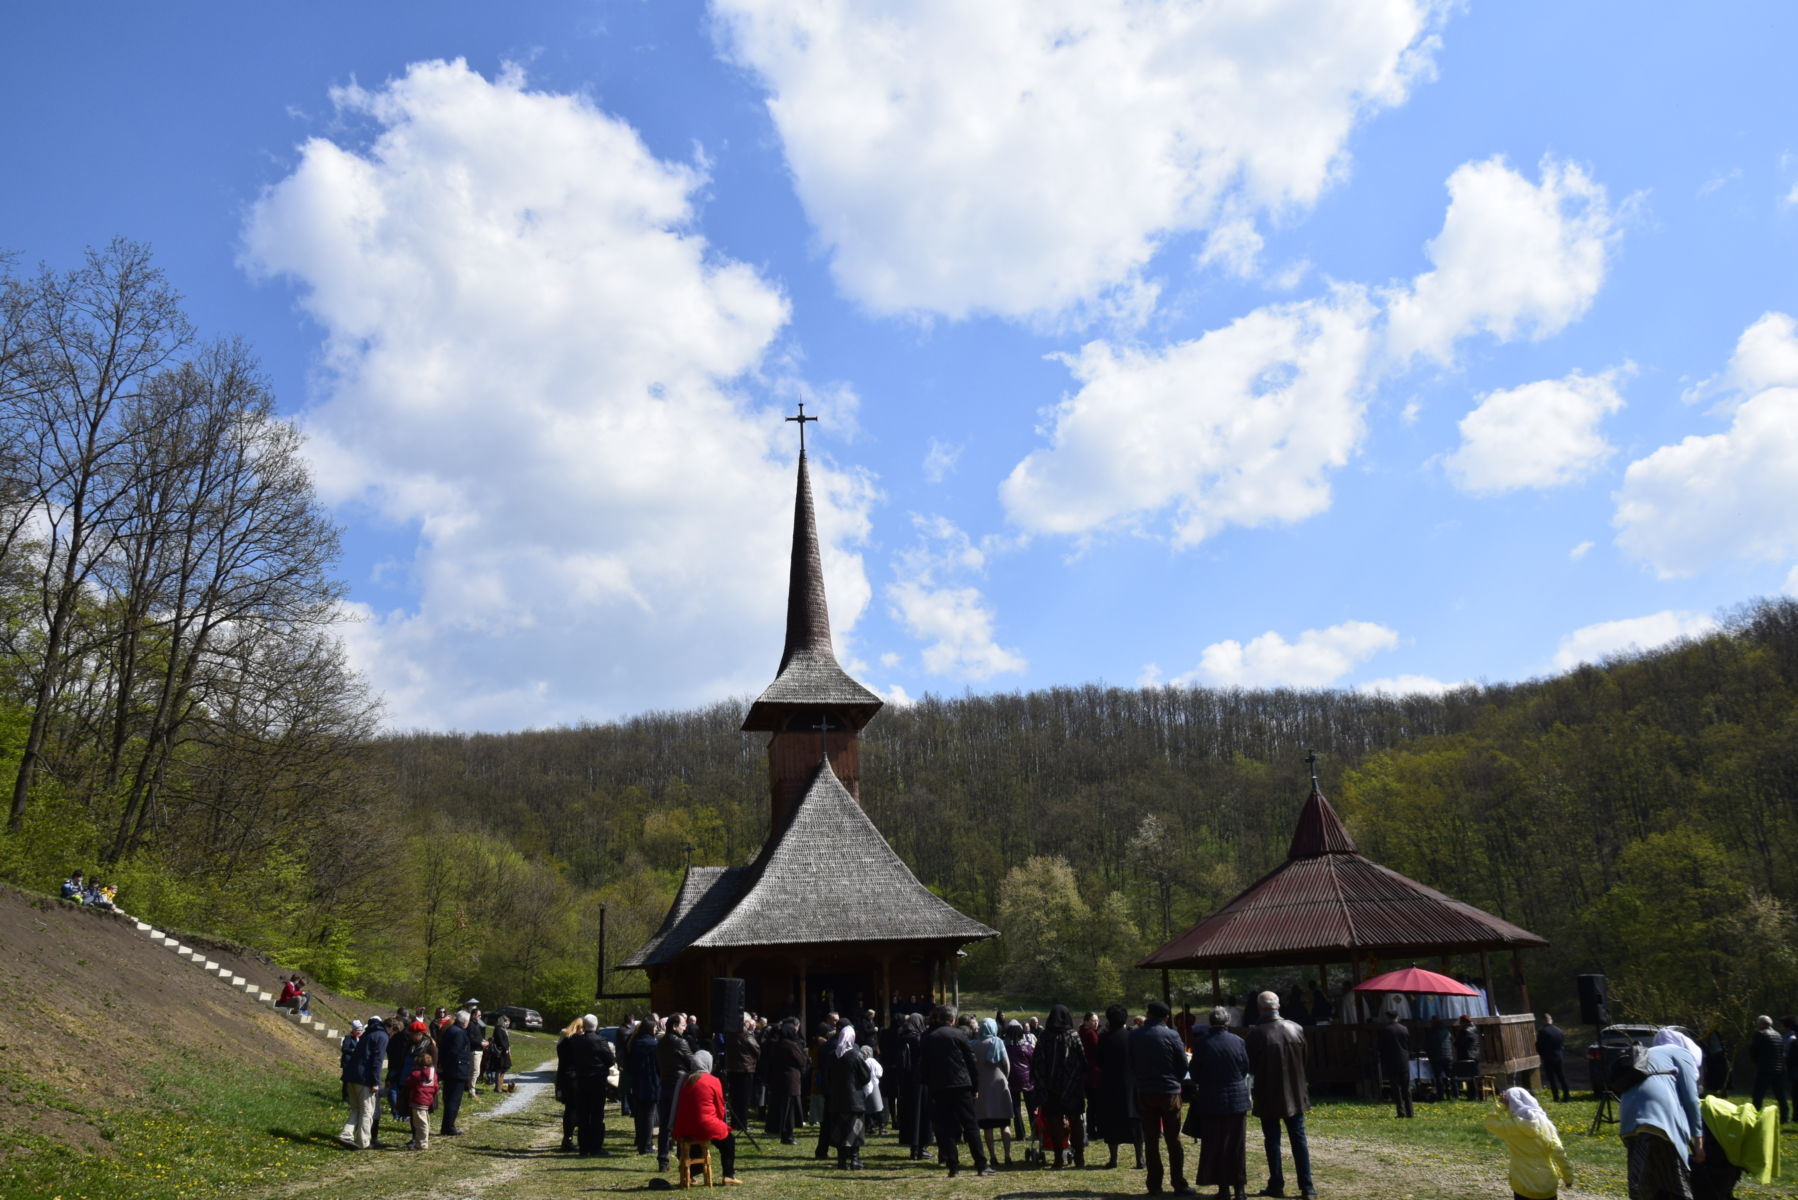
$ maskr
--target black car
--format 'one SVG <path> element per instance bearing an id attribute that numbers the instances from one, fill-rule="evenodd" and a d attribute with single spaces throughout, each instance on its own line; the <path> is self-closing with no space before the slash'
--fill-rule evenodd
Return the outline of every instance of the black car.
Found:
<path id="1" fill-rule="evenodd" d="M 528 1008 L 512 1006 L 500 1008 L 488 1014 L 491 1019 L 496 1021 L 501 1016 L 507 1017 L 512 1028 L 536 1031 L 543 1029 L 543 1019 L 537 1011 Z"/>
<path id="2" fill-rule="evenodd" d="M 1649 1024 L 1612 1024 L 1601 1029 L 1597 1040 L 1587 1046 L 1587 1060 L 1589 1076 L 1595 1087 L 1609 1078 L 1613 1065 L 1629 1046 L 1649 1047 L 1663 1028 L 1671 1028 L 1691 1036 L 1689 1031 L 1677 1026 L 1664 1026 Z"/>

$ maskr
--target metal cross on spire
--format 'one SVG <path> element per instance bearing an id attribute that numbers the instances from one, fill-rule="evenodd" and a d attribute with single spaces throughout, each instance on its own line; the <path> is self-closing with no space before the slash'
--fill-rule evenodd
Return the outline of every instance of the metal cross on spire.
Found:
<path id="1" fill-rule="evenodd" d="M 1317 767 L 1318 757 L 1314 749 L 1308 753 L 1306 761 L 1309 764 L 1313 789 L 1318 791 L 1318 782 Z"/>
<path id="2" fill-rule="evenodd" d="M 798 423 L 800 435 L 800 447 L 802 456 L 805 452 L 805 438 L 804 425 L 808 422 L 816 422 L 820 419 L 813 416 L 807 416 L 804 412 L 804 403 L 799 401 L 798 406 L 799 411 L 797 416 L 786 417 L 785 421 Z"/>

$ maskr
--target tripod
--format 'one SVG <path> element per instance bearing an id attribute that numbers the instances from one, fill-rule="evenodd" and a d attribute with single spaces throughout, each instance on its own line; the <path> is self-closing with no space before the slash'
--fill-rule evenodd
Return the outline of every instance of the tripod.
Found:
<path id="1" fill-rule="evenodd" d="M 1608 1090 L 1601 1090 L 1597 1092 L 1598 1104 L 1589 1131 L 1589 1136 L 1598 1136 L 1603 1125 L 1617 1123 L 1618 1119 L 1614 1111 L 1615 1095 Z"/>

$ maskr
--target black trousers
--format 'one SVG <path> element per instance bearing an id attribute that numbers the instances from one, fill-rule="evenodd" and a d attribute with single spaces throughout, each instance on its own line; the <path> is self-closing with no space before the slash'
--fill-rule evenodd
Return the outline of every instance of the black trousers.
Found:
<path id="1" fill-rule="evenodd" d="M 581 1080 L 577 1085 L 577 1150 L 582 1155 L 596 1155 L 604 1150 L 606 1082 L 603 1076 L 589 1080 Z"/>
<path id="2" fill-rule="evenodd" d="M 1166 1170 L 1174 1191 L 1178 1192 L 1187 1186 L 1184 1170 L 1184 1154 L 1180 1139 L 1180 1117 L 1181 1099 L 1179 1094 L 1139 1093 L 1137 1099 L 1147 1159 L 1146 1184 L 1151 1193 L 1159 1191 L 1163 1182 L 1162 1143 L 1166 1145 L 1167 1159 Z"/>
<path id="3" fill-rule="evenodd" d="M 672 1112 L 678 1078 L 672 1083 L 664 1079 L 661 1095 L 657 1105 L 659 1121 L 659 1129 L 657 1137 L 657 1149 L 658 1165 L 665 1167 L 669 1161 L 672 1126 Z"/>
<path id="4" fill-rule="evenodd" d="M 633 1117 L 635 1133 L 635 1149 L 638 1154 L 648 1154 L 654 1151 L 653 1129 L 656 1106 L 652 1103 L 638 1102 L 633 1108 Z"/>
<path id="5" fill-rule="evenodd" d="M 959 1088 L 931 1093 L 932 1124 L 935 1130 L 939 1158 L 952 1172 L 959 1168 L 958 1139 L 967 1141 L 975 1170 L 983 1170 L 987 1164 L 975 1114 L 975 1094 L 973 1088 Z"/>
<path id="6" fill-rule="evenodd" d="M 1767 1094 L 1770 1090 L 1777 1103 L 1781 1122 L 1785 1123 L 1790 1119 L 1787 1077 L 1782 1071 L 1757 1069 L 1752 1090 L 1752 1102 L 1757 1109 L 1763 1106 Z"/>
<path id="7" fill-rule="evenodd" d="M 1385 1081 L 1392 1089 L 1396 1110 L 1396 1115 L 1400 1118 L 1410 1118 L 1414 1116 L 1410 1080 L 1409 1061 L 1396 1060 L 1381 1063 L 1381 1073 Z"/>
<path id="8" fill-rule="evenodd" d="M 736 1148 L 734 1133 L 730 1136 L 712 1143 L 719 1151 L 720 1165 L 723 1178 L 734 1178 L 735 1152 Z"/>
<path id="9" fill-rule="evenodd" d="M 563 1138 L 565 1143 L 573 1143 L 578 1127 L 578 1109 L 573 1103 L 565 1103 L 563 1113 Z"/>
<path id="10" fill-rule="evenodd" d="M 930 1122 L 927 1111 L 927 1093 L 921 1084 L 908 1079 L 901 1081 L 896 1094 L 900 1144 L 910 1149 L 914 1157 L 920 1157 L 931 1141 Z"/>
<path id="11" fill-rule="evenodd" d="M 800 1097 L 771 1091 L 768 1096 L 769 1134 L 777 1137 L 784 1143 L 795 1139 L 799 1121 Z"/>
<path id="12" fill-rule="evenodd" d="M 1551 1096 L 1557 1100 L 1571 1098 L 1571 1090 L 1568 1085 L 1563 1062 L 1557 1057 L 1543 1057 L 1541 1064 L 1543 1080 L 1551 1089 Z"/>
<path id="13" fill-rule="evenodd" d="M 439 1131 L 440 1135 L 456 1132 L 457 1126 L 457 1118 L 468 1080 L 444 1078 L 440 1094 L 443 1104 L 443 1111 Z"/>

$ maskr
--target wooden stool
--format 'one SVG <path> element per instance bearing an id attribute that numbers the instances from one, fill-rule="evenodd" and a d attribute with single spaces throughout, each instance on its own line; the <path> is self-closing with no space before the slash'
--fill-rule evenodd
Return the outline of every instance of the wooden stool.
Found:
<path id="1" fill-rule="evenodd" d="M 679 1186 L 684 1189 L 692 1187 L 694 1167 L 700 1168 L 705 1187 L 714 1186 L 711 1156 L 711 1142 L 707 1140 L 684 1140 L 678 1140 Z"/>

